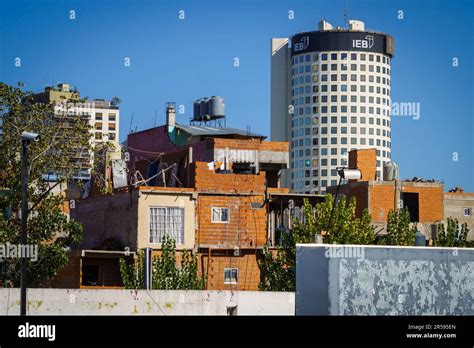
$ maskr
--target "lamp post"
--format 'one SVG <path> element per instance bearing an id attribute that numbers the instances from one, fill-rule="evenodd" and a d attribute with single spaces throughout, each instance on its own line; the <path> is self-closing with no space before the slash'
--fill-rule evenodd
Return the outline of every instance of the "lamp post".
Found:
<path id="1" fill-rule="evenodd" d="M 21 201 L 21 224 L 20 245 L 25 246 L 27 243 L 27 234 L 28 204 L 28 146 L 31 141 L 39 141 L 39 134 L 28 132 L 23 132 L 21 136 L 22 142 L 22 170 L 21 193 L 22 196 Z M 25 317 L 26 313 L 27 270 L 26 255 L 21 255 L 21 266 L 20 289 L 20 315 Z"/>
<path id="2" fill-rule="evenodd" d="M 339 181 L 337 185 L 335 197 L 334 202 L 332 207 L 329 221 L 326 230 L 328 234 L 329 230 L 329 229 L 332 225 L 333 216 L 335 208 L 337 204 L 339 191 L 342 180 L 358 180 L 362 177 L 361 170 L 357 169 L 337 168 L 337 172 L 340 177 Z"/>

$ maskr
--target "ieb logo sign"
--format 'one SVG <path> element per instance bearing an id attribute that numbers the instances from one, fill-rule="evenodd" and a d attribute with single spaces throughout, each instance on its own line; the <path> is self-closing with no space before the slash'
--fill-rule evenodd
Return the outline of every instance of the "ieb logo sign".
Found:
<path id="1" fill-rule="evenodd" d="M 364 38 L 366 39 L 358 39 L 352 40 L 352 47 L 355 48 L 364 48 L 369 49 L 373 47 L 374 45 L 374 38 L 372 35 L 368 35 Z"/>
<path id="2" fill-rule="evenodd" d="M 300 42 L 296 43 L 294 47 L 294 52 L 297 52 L 306 50 L 309 46 L 309 36 L 303 36 L 300 40 Z"/>

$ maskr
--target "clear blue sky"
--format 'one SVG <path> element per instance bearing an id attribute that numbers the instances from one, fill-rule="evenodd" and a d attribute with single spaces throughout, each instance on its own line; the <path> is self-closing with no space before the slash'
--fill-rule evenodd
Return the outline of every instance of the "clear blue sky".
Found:
<path id="1" fill-rule="evenodd" d="M 244 128 L 249 124 L 253 132 L 269 135 L 270 115 L 270 39 L 315 29 L 319 20 L 324 18 L 335 25 L 343 25 L 344 1 L 252 0 L 128 1 L 47 1 L 0 0 L 0 81 L 12 84 L 23 81 L 28 89 L 39 92 L 47 84 L 67 82 L 78 87 L 83 97 L 108 99 L 114 96 L 121 97 L 121 140 L 125 139 L 133 115 L 132 130 L 153 127 L 155 108 L 158 114 L 157 125 L 164 124 L 164 105 L 167 100 L 186 106 L 186 116 L 178 116 L 178 122 L 187 123 L 192 113 L 192 101 L 203 96 L 220 95 L 225 98 L 228 126 Z M 392 123 L 392 158 L 400 164 L 402 177 L 434 178 L 445 181 L 447 189 L 457 185 L 474 192 L 473 59 L 473 1 L 419 1 L 413 0 L 379 1 L 349 1 L 348 17 L 364 20 L 367 27 L 392 34 L 396 41 L 396 52 L 392 64 L 392 102 L 419 102 L 421 106 L 421 119 L 393 118 Z M 452 57 L 459 57 L 459 67 L 452 68 Z M 178 20 L 178 10 L 185 10 L 185 20 Z M 15 57 L 21 57 L 22 67 L 14 67 Z M 240 58 L 240 68 L 233 67 L 234 57 Z M 69 20 L 69 10 L 75 10 L 76 20 Z M 130 57 L 131 67 L 124 67 L 124 57 Z M 294 20 L 287 19 L 289 9 L 295 12 Z M 397 19 L 398 10 L 404 11 L 404 20 Z M 458 153 L 458 161 L 453 161 L 453 151 Z"/>

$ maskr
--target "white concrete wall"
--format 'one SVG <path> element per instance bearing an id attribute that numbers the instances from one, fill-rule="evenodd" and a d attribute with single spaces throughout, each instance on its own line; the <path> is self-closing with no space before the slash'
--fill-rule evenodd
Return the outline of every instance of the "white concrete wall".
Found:
<path id="1" fill-rule="evenodd" d="M 296 297 L 296 315 L 474 315 L 474 248 L 409 247 L 391 246 L 335 245 L 311 244 L 297 244 Z"/>
<path id="2" fill-rule="evenodd" d="M 236 307 L 236 315 L 294 315 L 295 301 L 294 293 L 276 292 L 232 291 L 218 291 L 142 290 L 121 290 L 61 289 L 29 289 L 27 295 L 29 315 L 227 315 L 228 307 Z M 18 315 L 20 307 L 20 292 L 18 288 L 8 289 L 3 287 L 0 291 L 0 315 Z"/>
<path id="3" fill-rule="evenodd" d="M 290 91 L 289 80 L 289 59 L 290 51 L 288 46 L 289 42 L 289 38 L 271 38 L 271 66 L 270 103 L 270 117 L 271 121 L 270 128 L 270 135 L 271 141 L 290 141 L 290 120 L 288 112 Z M 288 178 L 289 169 L 284 169 L 281 174 L 280 181 L 280 187 L 289 187 L 289 176 Z"/>
<path id="4" fill-rule="evenodd" d="M 288 93 L 288 59 L 289 55 L 288 42 L 289 42 L 288 38 L 275 38 L 271 40 L 271 141 L 289 141 L 289 135 L 288 122 L 289 124 L 288 109 L 289 103 L 287 99 Z"/>

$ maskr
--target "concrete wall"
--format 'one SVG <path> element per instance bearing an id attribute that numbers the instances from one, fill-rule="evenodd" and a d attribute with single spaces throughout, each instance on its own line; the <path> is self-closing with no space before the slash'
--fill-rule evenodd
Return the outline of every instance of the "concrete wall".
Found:
<path id="1" fill-rule="evenodd" d="M 287 100 L 288 90 L 288 61 L 289 59 L 288 38 L 276 38 L 271 40 L 271 141 L 288 141 L 289 137 L 288 122 L 288 104 Z"/>
<path id="2" fill-rule="evenodd" d="M 206 289 L 211 290 L 239 290 L 254 291 L 258 290 L 261 276 L 260 269 L 258 265 L 258 260 L 262 255 L 262 249 L 253 250 L 251 249 L 240 249 L 237 254 L 234 250 L 210 249 L 211 254 L 209 258 L 208 250 L 198 254 L 200 270 L 204 269 L 207 278 Z M 226 268 L 235 268 L 238 272 L 238 284 L 225 282 L 224 276 Z"/>
<path id="3" fill-rule="evenodd" d="M 290 137 L 290 119 L 288 111 L 290 96 L 289 82 L 290 66 L 290 51 L 288 47 L 289 42 L 288 38 L 271 38 L 271 61 L 270 106 L 271 121 L 270 128 L 270 137 L 272 141 L 289 141 Z M 284 169 L 280 179 L 280 185 L 283 187 L 289 187 L 290 182 L 289 178 L 290 169 Z"/>
<path id="4" fill-rule="evenodd" d="M 294 315 L 294 293 L 273 292 L 205 291 L 119 290 L 89 290 L 67 289 L 28 289 L 28 315 L 35 315 L 228 315 L 228 308 L 236 307 L 233 314 L 242 315 Z M 1 288 L 0 293 L 0 315 L 18 315 L 20 293 L 18 288 L 13 289 Z"/>
<path id="5" fill-rule="evenodd" d="M 474 248 L 396 247 L 392 246 L 347 246 L 336 245 L 298 244 L 297 250 L 296 315 L 474 315 Z M 351 258 L 342 256 L 349 251 L 353 254 Z"/>

